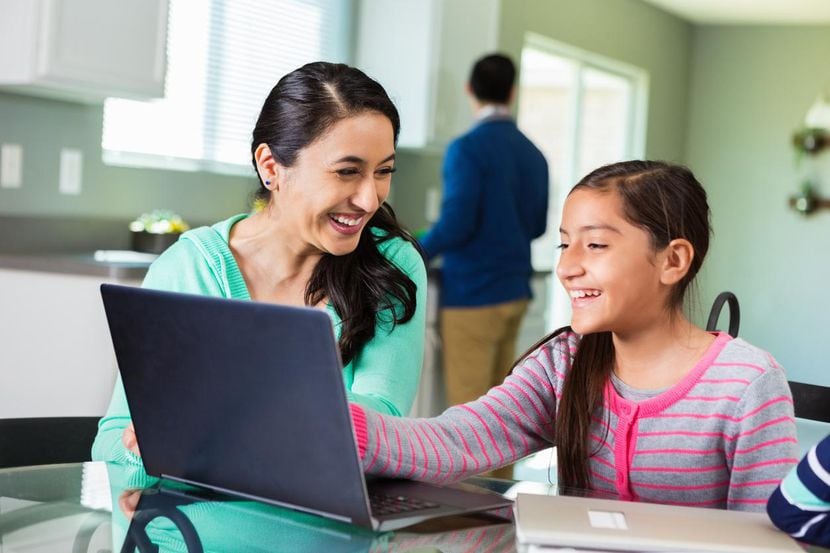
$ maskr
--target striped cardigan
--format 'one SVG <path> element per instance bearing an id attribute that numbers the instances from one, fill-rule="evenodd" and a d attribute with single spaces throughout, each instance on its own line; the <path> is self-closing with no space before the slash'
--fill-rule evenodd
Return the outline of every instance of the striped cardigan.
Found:
<path id="1" fill-rule="evenodd" d="M 797 539 L 830 548 L 830 434 L 811 449 L 792 471 L 785 477 L 780 486 L 771 496 L 767 508 L 770 518 L 777 526 Z"/>
<path id="2" fill-rule="evenodd" d="M 784 372 L 771 355 L 745 342 L 721 333 L 698 363 L 679 383 L 650 399 L 634 403 L 621 397 L 609 382 L 606 388 L 604 406 L 598 410 L 591 429 L 592 454 L 589 465 L 592 489 L 621 499 L 744 510 L 762 510 L 775 487 L 797 460 L 797 444 L 791 397 Z M 513 462 L 556 443 L 552 424 L 565 379 L 579 343 L 579 335 L 566 331 L 546 342 L 521 362 L 503 384 L 473 402 L 451 408 L 433 419 L 405 419 L 383 416 L 352 404 L 351 409 L 364 470 L 372 474 L 448 483 Z"/>

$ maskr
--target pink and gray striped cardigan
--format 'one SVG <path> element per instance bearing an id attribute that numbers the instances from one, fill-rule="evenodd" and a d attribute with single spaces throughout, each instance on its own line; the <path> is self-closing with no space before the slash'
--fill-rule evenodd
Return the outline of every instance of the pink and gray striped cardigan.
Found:
<path id="1" fill-rule="evenodd" d="M 797 444 L 792 402 L 784 371 L 768 353 L 721 332 L 701 360 L 682 381 L 652 398 L 636 402 L 622 398 L 609 381 L 602 410 L 597 411 L 591 434 L 594 453 L 590 459 L 591 484 L 594 489 L 622 499 L 743 510 L 762 510 L 775 487 L 797 460 Z M 474 402 L 452 407 L 436 418 L 416 419 L 384 416 L 351 404 L 351 410 L 363 466 L 367 473 L 444 483 L 454 481 L 507 464 L 556 443 L 553 422 L 563 384 L 579 343 L 579 335 L 566 331 L 546 342 L 521 362 L 505 382 Z"/>

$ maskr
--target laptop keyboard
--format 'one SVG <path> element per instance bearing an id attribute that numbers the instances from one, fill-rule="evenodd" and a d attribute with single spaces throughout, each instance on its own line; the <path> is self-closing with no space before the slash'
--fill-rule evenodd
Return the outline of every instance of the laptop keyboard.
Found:
<path id="1" fill-rule="evenodd" d="M 439 507 L 438 503 L 421 500 L 399 495 L 388 495 L 377 492 L 369 492 L 369 500 L 371 505 L 372 513 L 376 515 L 386 515 L 397 514 Z"/>

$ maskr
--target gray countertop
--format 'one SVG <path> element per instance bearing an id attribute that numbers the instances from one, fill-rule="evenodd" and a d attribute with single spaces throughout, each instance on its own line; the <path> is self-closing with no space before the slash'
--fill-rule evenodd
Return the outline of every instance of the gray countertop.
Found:
<path id="1" fill-rule="evenodd" d="M 149 262 L 107 262 L 96 261 L 93 252 L 85 254 L 66 254 L 62 253 L 48 254 L 0 254 L 0 269 L 20 270 L 102 277 L 106 279 L 131 280 L 142 280 L 149 266 Z"/>

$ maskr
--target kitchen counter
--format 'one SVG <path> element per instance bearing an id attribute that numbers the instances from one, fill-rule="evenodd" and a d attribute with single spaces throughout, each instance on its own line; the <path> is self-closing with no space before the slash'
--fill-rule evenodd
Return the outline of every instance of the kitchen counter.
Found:
<path id="1" fill-rule="evenodd" d="M 142 280 L 150 264 L 148 261 L 96 261 L 93 251 L 86 254 L 66 254 L 62 253 L 48 254 L 0 254 L 0 269 L 6 269 L 101 277 L 105 279 L 132 280 Z"/>
<path id="2" fill-rule="evenodd" d="M 0 216 L 0 269 L 31 271 L 46 273 L 98 277 L 104 280 L 142 280 L 152 259 L 145 257 L 138 261 L 97 261 L 94 254 L 95 250 L 118 251 L 128 250 L 131 246 L 131 237 L 127 222 L 122 219 L 99 219 L 74 217 L 11 216 Z"/>

